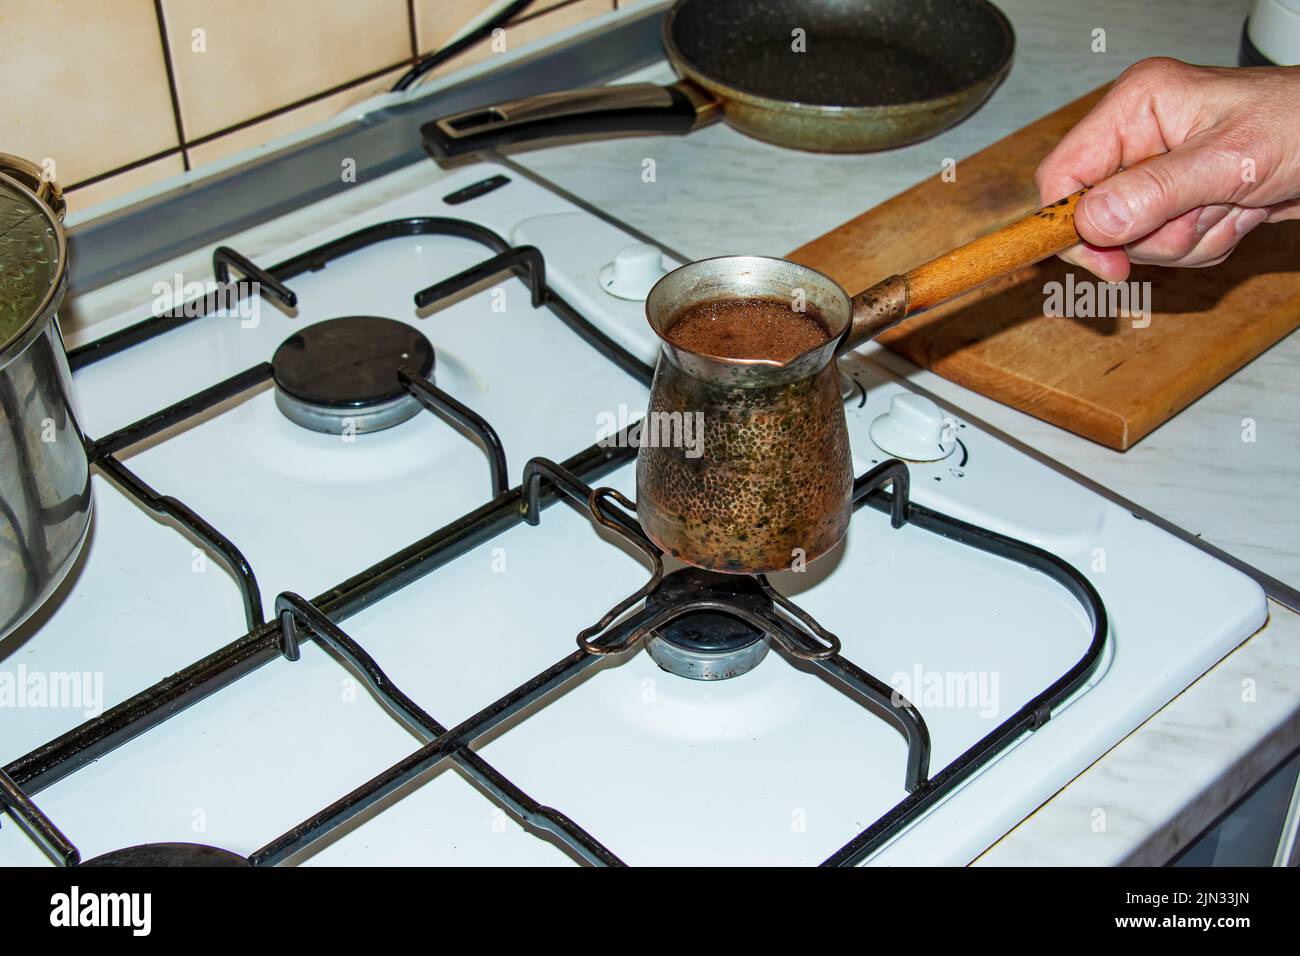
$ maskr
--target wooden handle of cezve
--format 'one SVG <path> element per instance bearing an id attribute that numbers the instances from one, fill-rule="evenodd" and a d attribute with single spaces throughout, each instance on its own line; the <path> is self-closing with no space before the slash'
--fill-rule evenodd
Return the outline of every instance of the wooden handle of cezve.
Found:
<path id="1" fill-rule="evenodd" d="M 906 319 L 966 293 L 988 282 L 1058 253 L 1080 241 L 1074 222 L 1075 206 L 1088 187 L 1032 213 L 1013 223 L 974 240 L 901 275 L 891 276 L 854 297 L 852 325 L 840 351 L 851 349 Z"/>

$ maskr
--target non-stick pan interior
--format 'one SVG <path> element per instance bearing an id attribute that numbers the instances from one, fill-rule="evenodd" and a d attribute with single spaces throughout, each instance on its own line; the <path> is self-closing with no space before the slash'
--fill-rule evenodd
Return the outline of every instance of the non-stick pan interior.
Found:
<path id="1" fill-rule="evenodd" d="M 878 106 L 934 99 L 976 84 L 997 72 L 1010 56 L 1013 39 L 1003 16 L 984 0 L 683 0 L 674 9 L 670 38 L 686 65 L 719 84 L 747 93 L 782 101 L 831 106 Z M 805 52 L 794 51 L 795 29 L 804 30 Z"/>

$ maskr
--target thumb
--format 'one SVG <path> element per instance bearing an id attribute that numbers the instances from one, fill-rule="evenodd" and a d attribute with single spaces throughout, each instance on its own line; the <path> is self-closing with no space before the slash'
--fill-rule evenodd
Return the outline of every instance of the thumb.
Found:
<path id="1" fill-rule="evenodd" d="M 1195 145 L 1183 145 L 1172 151 L 1149 158 L 1110 177 L 1084 195 L 1076 208 L 1075 223 L 1082 238 L 1095 246 L 1112 247 L 1125 245 L 1153 232 L 1175 217 L 1197 207 L 1232 201 L 1241 182 L 1237 168 L 1219 151 Z"/>

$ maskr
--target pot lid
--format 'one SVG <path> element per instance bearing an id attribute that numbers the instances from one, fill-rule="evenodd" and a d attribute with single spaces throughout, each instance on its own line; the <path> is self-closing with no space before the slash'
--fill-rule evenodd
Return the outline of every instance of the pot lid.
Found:
<path id="1" fill-rule="evenodd" d="M 53 208 L 32 189 L 25 169 L 8 166 L 0 156 L 0 367 L 25 346 L 51 317 L 63 293 L 66 273 L 66 245 L 57 210 L 61 211 L 61 201 Z M 52 195 L 58 199 L 56 186 Z"/>

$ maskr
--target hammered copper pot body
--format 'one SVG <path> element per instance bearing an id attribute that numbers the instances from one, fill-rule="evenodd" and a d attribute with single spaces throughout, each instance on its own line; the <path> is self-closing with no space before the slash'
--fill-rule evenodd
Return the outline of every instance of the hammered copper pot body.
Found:
<path id="1" fill-rule="evenodd" d="M 817 272 L 781 260 L 758 257 L 727 257 L 689 264 L 664 277 L 647 298 L 647 316 L 664 343 L 641 430 L 637 464 L 637 515 L 645 531 L 660 548 L 689 564 L 721 572 L 754 574 L 786 569 L 822 556 L 845 535 L 851 514 L 852 469 L 849 444 L 834 354 L 849 321 L 849 297 L 836 283 Z M 784 302 L 801 301 L 827 325 L 830 340 L 784 364 L 766 360 L 737 360 L 699 354 L 675 346 L 663 336 L 681 311 L 699 303 L 739 297 L 764 297 Z"/>

